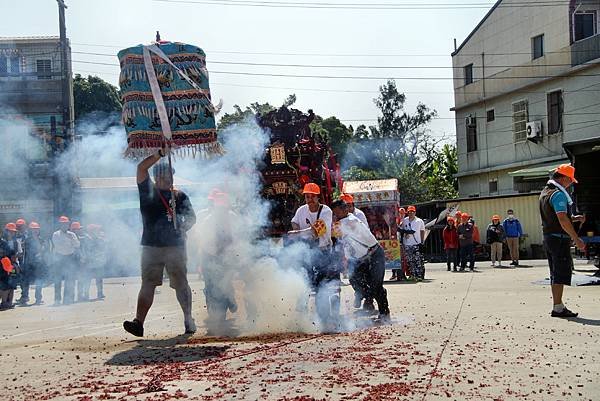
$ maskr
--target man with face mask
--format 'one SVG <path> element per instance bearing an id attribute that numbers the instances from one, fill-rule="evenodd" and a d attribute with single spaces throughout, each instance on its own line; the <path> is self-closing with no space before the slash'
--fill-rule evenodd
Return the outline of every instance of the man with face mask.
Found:
<path id="1" fill-rule="evenodd" d="M 170 282 L 170 286 L 175 289 L 177 298 L 184 315 L 185 334 L 191 334 L 197 330 L 192 314 L 192 294 L 187 278 L 187 259 L 185 243 L 187 231 L 195 224 L 196 218 L 190 201 L 187 195 L 181 191 L 172 189 L 173 181 L 170 164 L 158 162 L 165 156 L 163 149 L 140 162 L 137 168 L 137 181 L 140 199 L 140 207 L 143 224 L 141 266 L 142 285 L 138 296 L 136 318 L 123 323 L 124 330 L 141 338 L 144 332 L 143 325 L 147 314 L 153 302 L 156 287 L 162 285 L 164 269 L 166 269 Z M 153 166 L 154 183 L 149 176 L 149 169 Z M 173 195 L 175 199 L 175 211 L 171 200 Z M 177 227 L 174 226 L 173 219 L 177 219 Z"/>
<path id="2" fill-rule="evenodd" d="M 544 246 L 548 256 L 553 304 L 551 315 L 553 317 L 565 318 L 576 317 L 578 314 L 567 309 L 562 300 L 564 285 L 571 285 L 573 263 L 570 251 L 571 242 L 574 242 L 576 247 L 583 251 L 586 246 L 573 227 L 573 222 L 585 222 L 585 216 L 572 216 L 572 208 L 573 202 L 567 190 L 573 183 L 577 183 L 575 176 L 575 168 L 568 164 L 563 164 L 557 168 L 540 195 L 539 202 L 544 238 Z"/>
<path id="3" fill-rule="evenodd" d="M 512 262 L 511 261 L 510 265 L 515 266 L 519 266 L 519 242 L 520 238 L 523 234 L 522 227 L 520 221 L 516 218 L 512 209 L 509 209 L 507 212 L 508 217 L 504 221 L 502 225 L 506 236 L 507 245 L 509 249 Z"/>

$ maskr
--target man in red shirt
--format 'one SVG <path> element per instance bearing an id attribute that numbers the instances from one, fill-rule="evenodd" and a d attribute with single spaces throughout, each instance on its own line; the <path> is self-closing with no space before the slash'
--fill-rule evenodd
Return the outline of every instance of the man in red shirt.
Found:
<path id="1" fill-rule="evenodd" d="M 456 226 L 456 220 L 452 217 L 447 217 L 447 224 L 443 231 L 443 236 L 444 248 L 446 252 L 447 258 L 447 270 L 451 272 L 451 264 L 453 264 L 453 269 L 456 273 L 458 262 L 458 253 L 459 243 L 458 232 Z"/>

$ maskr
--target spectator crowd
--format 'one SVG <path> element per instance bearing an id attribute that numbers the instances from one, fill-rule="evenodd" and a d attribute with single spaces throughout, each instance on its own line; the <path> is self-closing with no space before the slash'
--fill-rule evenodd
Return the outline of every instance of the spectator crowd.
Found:
<path id="1" fill-rule="evenodd" d="M 61 216 L 58 221 L 59 227 L 48 239 L 41 235 L 42 228 L 38 222 L 32 221 L 28 224 L 22 217 L 5 225 L 0 240 L 0 259 L 1 263 L 0 276 L 0 310 L 12 309 L 15 305 L 14 298 L 15 290 L 20 289 L 20 297 L 15 304 L 22 306 L 31 305 L 30 294 L 33 286 L 34 290 L 34 305 L 44 304 L 43 290 L 50 285 L 54 285 L 54 305 L 66 304 L 89 301 L 92 279 L 96 285 L 96 299 L 104 299 L 103 278 L 107 260 L 106 243 L 102 227 L 96 224 L 89 224 L 84 228 L 79 221 L 71 221 L 67 216 Z"/>

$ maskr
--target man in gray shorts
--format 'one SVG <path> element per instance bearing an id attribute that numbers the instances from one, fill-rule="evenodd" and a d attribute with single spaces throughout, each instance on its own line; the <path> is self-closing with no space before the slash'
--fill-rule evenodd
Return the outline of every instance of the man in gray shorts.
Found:
<path id="1" fill-rule="evenodd" d="M 124 321 L 123 326 L 126 331 L 138 337 L 142 337 L 144 320 L 152 304 L 156 287 L 162 285 L 163 272 L 165 268 L 169 277 L 170 285 L 176 292 L 176 297 L 184 313 L 185 334 L 193 334 L 197 329 L 191 313 L 192 307 L 192 294 L 187 279 L 187 259 L 185 243 L 186 233 L 196 222 L 196 217 L 189 199 L 186 194 L 178 190 L 171 192 L 172 184 L 172 177 L 167 163 L 158 163 L 164 155 L 162 150 L 140 162 L 137 168 L 137 181 L 140 199 L 140 207 L 143 224 L 141 266 L 142 285 L 138 297 L 136 318 L 131 321 Z M 175 197 L 175 213 L 173 213 L 171 202 L 172 192 Z M 153 165 L 154 183 L 150 178 L 148 172 Z M 177 229 L 174 228 L 173 218 L 177 218 Z"/>

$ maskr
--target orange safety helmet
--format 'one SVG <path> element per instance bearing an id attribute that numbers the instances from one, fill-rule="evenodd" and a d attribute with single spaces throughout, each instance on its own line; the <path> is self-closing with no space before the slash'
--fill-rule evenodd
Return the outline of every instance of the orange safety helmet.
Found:
<path id="1" fill-rule="evenodd" d="M 402 207 L 399 207 L 398 210 L 399 213 L 406 214 L 406 210 Z"/>
<path id="2" fill-rule="evenodd" d="M 408 206 L 407 211 L 408 212 L 416 212 L 416 206 L 412 205 L 410 206 Z"/>
<path id="3" fill-rule="evenodd" d="M 39 229 L 41 228 L 39 224 L 37 222 L 33 221 L 29 224 L 29 228 L 32 229 Z"/>
<path id="4" fill-rule="evenodd" d="M 575 177 L 575 169 L 572 165 L 568 164 L 561 164 L 555 171 L 555 172 L 570 178 L 574 183 L 578 183 L 578 182 Z"/>
<path id="5" fill-rule="evenodd" d="M 79 230 L 81 229 L 81 225 L 80 222 L 75 221 L 71 223 L 70 228 L 72 230 Z"/>
<path id="6" fill-rule="evenodd" d="M 5 225 L 5 229 L 12 232 L 16 232 L 17 230 L 16 224 L 11 222 L 10 222 Z"/>
<path id="7" fill-rule="evenodd" d="M 462 212 L 461 215 L 461 219 L 468 218 L 472 217 L 467 213 L 469 212 Z"/>
<path id="8" fill-rule="evenodd" d="M 26 221 L 24 219 L 20 218 L 16 220 L 16 226 L 22 226 L 26 225 Z"/>
<path id="9" fill-rule="evenodd" d="M 493 215 L 491 219 L 492 221 L 495 220 L 501 220 L 500 216 L 498 215 Z"/>
<path id="10" fill-rule="evenodd" d="M 303 190 L 303 194 L 309 194 L 320 195 L 321 191 L 320 187 L 317 184 L 313 183 L 308 183 L 304 186 Z"/>
<path id="11" fill-rule="evenodd" d="M 350 194 L 342 194 L 340 197 L 340 199 L 344 201 L 345 203 L 350 204 L 354 203 L 354 199 L 352 195 Z"/>
<path id="12" fill-rule="evenodd" d="M 70 219 L 66 216 L 60 216 L 58 221 L 60 222 L 58 223 L 69 223 L 70 221 Z"/>

